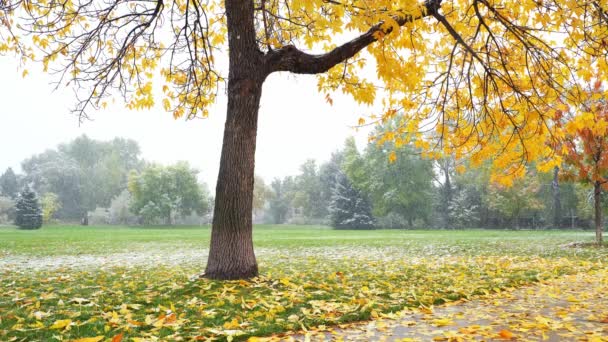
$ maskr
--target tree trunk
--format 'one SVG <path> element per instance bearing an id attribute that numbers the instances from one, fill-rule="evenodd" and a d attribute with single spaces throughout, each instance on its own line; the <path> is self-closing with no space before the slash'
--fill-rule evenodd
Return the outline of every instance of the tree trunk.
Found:
<path id="1" fill-rule="evenodd" d="M 450 160 L 448 159 L 443 160 L 444 184 L 444 194 L 443 202 L 444 200 L 443 211 L 443 218 L 444 228 L 450 228 L 451 224 L 451 214 L 449 208 L 452 201 L 452 191 L 449 170 L 450 169 L 449 164 Z"/>
<path id="2" fill-rule="evenodd" d="M 559 184 L 558 176 L 559 172 L 559 167 L 554 167 L 554 171 L 552 183 L 553 201 L 554 218 L 553 219 L 555 228 L 560 228 L 561 224 L 561 204 Z"/>
<path id="3" fill-rule="evenodd" d="M 258 50 L 255 39 L 255 31 L 253 23 L 253 1 L 225 0 L 228 29 L 229 51 L 228 102 L 227 113 L 216 193 L 209 257 L 204 276 L 213 279 L 244 279 L 254 277 L 259 273 L 253 247 L 252 234 L 252 209 L 254 178 L 254 164 L 258 113 L 262 87 L 266 74 L 262 63 L 262 53 Z"/>
<path id="4" fill-rule="evenodd" d="M 595 223 L 596 243 L 601 246 L 603 241 L 602 231 L 603 229 L 602 215 L 601 206 L 601 185 L 599 181 L 594 182 L 594 196 L 595 218 Z"/>

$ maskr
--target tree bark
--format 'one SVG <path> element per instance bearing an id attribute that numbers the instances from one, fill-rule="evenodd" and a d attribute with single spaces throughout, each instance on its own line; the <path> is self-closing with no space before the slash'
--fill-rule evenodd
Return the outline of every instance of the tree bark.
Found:
<path id="1" fill-rule="evenodd" d="M 262 53 L 258 50 L 255 40 L 255 31 L 253 23 L 253 1 L 226 0 L 226 11 L 228 27 L 229 51 L 228 105 L 218 179 L 216 187 L 216 195 L 209 256 L 204 276 L 213 279 L 244 279 L 256 276 L 258 271 L 252 240 L 252 211 L 257 123 L 262 87 L 266 75 L 261 65 Z"/>
<path id="2" fill-rule="evenodd" d="M 601 203 L 601 184 L 598 180 L 594 184 L 594 196 L 595 218 L 595 223 L 596 243 L 601 246 L 603 242 L 603 236 L 602 232 L 603 228 L 602 216 Z"/>
<path id="3" fill-rule="evenodd" d="M 553 200 L 553 204 L 554 216 L 553 218 L 555 228 L 560 228 L 561 224 L 561 201 L 560 196 L 559 181 L 558 177 L 559 173 L 559 167 L 555 166 L 554 169 L 552 184 Z"/>

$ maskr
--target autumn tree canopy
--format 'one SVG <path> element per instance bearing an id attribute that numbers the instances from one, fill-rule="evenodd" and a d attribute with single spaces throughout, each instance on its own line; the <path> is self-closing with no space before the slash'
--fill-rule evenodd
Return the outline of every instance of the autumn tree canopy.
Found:
<path id="1" fill-rule="evenodd" d="M 380 142 L 394 141 L 396 146 L 413 140 L 430 155 L 470 156 L 474 165 L 491 157 L 497 180 L 507 183 L 514 175 L 524 175 L 523 162 L 540 159 L 539 168 L 551 168 L 557 162 L 547 141 L 556 138 L 550 120 L 561 105 L 580 101 L 579 80 L 607 79 L 608 7 L 607 0 L 451 0 L 402 1 L 323 0 L 234 0 L 201 2 L 197 0 L 0 0 L 0 53 L 17 53 L 25 60 L 39 60 L 47 71 L 56 73 L 59 84 L 77 87 L 78 99 L 74 110 L 84 118 L 95 108 L 104 107 L 108 97 L 122 93 L 129 108 L 150 108 L 157 100 L 177 118 L 205 117 L 219 93 L 227 91 L 228 109 L 218 184 L 210 256 L 206 274 L 211 277 L 240 278 L 258 274 L 251 239 L 251 209 L 257 118 L 263 82 L 271 72 L 318 74 L 318 90 L 327 97 L 342 91 L 361 104 L 382 103 L 383 110 L 359 121 L 360 125 L 399 117 L 395 130 L 374 137 Z"/>

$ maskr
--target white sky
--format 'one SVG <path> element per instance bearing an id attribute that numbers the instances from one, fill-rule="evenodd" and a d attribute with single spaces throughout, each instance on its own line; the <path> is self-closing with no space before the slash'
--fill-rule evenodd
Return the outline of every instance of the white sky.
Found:
<path id="1" fill-rule="evenodd" d="M 211 112 L 209 119 L 188 121 L 173 119 L 171 114 L 163 111 L 160 106 L 148 111 L 133 111 L 117 106 L 101 111 L 89 113 L 93 120 L 80 125 L 77 118 L 69 112 L 75 103 L 72 89 L 63 87 L 53 92 L 52 76 L 36 71 L 38 66 L 28 65 L 29 75 L 22 77 L 16 60 L 9 57 L 0 57 L 0 174 L 9 166 L 20 172 L 20 161 L 85 133 L 93 139 L 107 140 L 117 137 L 131 138 L 138 142 L 145 159 L 166 164 L 184 160 L 200 170 L 200 177 L 213 191 L 217 177 L 225 116 L 226 97 L 220 97 L 216 106 Z M 354 134 L 361 147 L 366 142 L 367 132 L 356 132 L 352 127 L 361 115 L 370 113 L 370 107 L 360 107 L 348 97 L 336 96 L 332 107 L 326 103 L 324 97 L 317 92 L 316 79 L 311 76 L 296 76 L 283 73 L 271 75 L 264 85 L 259 117 L 256 162 L 256 172 L 269 182 L 274 178 L 297 174 L 299 166 L 307 159 L 312 158 L 320 162 L 328 160 L 331 152 L 341 147 L 346 137 Z"/>

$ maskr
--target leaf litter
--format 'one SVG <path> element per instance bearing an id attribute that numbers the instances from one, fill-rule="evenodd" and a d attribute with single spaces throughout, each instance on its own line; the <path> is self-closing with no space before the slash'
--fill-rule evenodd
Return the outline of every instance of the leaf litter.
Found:
<path id="1" fill-rule="evenodd" d="M 158 249 L 146 252 L 83 256 L 64 255 L 44 256 L 12 255 L 0 260 L 0 341 L 145 341 L 216 340 L 220 341 L 302 339 L 312 338 L 355 339 L 414 339 L 443 341 L 554 338 L 552 334 L 571 334 L 582 341 L 604 341 L 606 312 L 595 308 L 592 302 L 606 289 L 606 251 L 581 249 L 566 252 L 548 248 L 536 254 L 517 244 L 520 249 L 466 246 L 444 246 L 428 244 L 415 248 L 346 246 L 299 248 L 262 248 L 257 251 L 262 276 L 249 281 L 216 282 L 196 277 L 203 269 L 206 251 L 190 249 Z M 369 319 L 373 320 L 348 329 L 345 324 Z M 546 297 L 559 301 L 559 306 L 541 302 Z M 302 335 L 280 335 L 289 331 L 307 331 Z M 564 308 L 557 317 L 551 316 L 554 307 Z M 389 330 L 393 326 L 405 327 L 410 330 Z M 531 291 L 530 297 L 525 297 L 517 291 Z M 514 290 L 533 283 L 538 285 Z"/>

